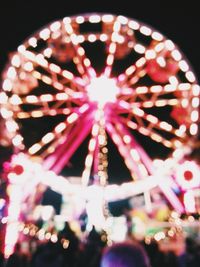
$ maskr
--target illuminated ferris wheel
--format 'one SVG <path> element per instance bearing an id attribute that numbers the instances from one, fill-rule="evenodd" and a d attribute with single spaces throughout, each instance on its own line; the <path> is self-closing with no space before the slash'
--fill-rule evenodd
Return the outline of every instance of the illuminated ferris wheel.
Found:
<path id="1" fill-rule="evenodd" d="M 18 156 L 12 161 L 9 176 L 10 185 L 9 192 L 8 222 L 5 240 L 5 254 L 10 255 L 18 236 L 17 222 L 20 218 L 21 204 L 32 192 L 35 185 L 41 182 L 51 185 L 71 194 L 77 190 L 73 188 L 60 176 L 64 168 L 68 168 L 73 157 L 78 152 L 77 162 L 83 158 L 83 167 L 80 172 L 82 184 L 81 191 L 86 188 L 85 198 L 90 198 L 88 213 L 95 220 L 103 219 L 102 202 L 126 197 L 145 192 L 157 186 L 159 187 L 174 209 L 180 212 L 186 211 L 172 187 L 177 184 L 184 190 L 190 189 L 192 179 L 194 187 L 200 187 L 200 179 L 188 170 L 190 163 L 184 164 L 186 156 L 190 154 L 197 138 L 199 118 L 199 99 L 200 89 L 189 63 L 176 45 L 159 32 L 144 24 L 127 17 L 108 14 L 86 14 L 76 16 L 63 18 L 48 25 L 32 35 L 12 54 L 3 74 L 2 90 L 0 94 L 1 114 L 5 124 L 5 135 L 0 138 L 8 137 L 15 148 L 13 153 Z M 109 185 L 109 169 L 113 156 L 121 158 L 123 165 L 130 177 L 129 182 L 118 185 Z M 98 202 L 96 210 L 98 214 L 91 214 L 94 201 Z M 86 154 L 79 150 L 82 145 L 86 148 Z M 110 148 L 111 143 L 115 148 L 114 153 Z M 182 163 L 185 168 L 179 169 Z M 197 167 L 193 163 L 192 170 Z"/>
<path id="2" fill-rule="evenodd" d="M 154 175 L 157 170 L 153 163 L 152 153 L 158 159 L 180 162 L 191 150 L 198 132 L 199 108 L 199 86 L 187 60 L 175 44 L 160 33 L 148 26 L 129 18 L 107 14 L 86 14 L 72 17 L 66 17 L 50 24 L 35 33 L 23 43 L 11 57 L 7 67 L 3 74 L 3 79 L 1 97 L 1 115 L 5 119 L 7 130 L 17 151 L 22 151 L 32 159 L 39 158 L 45 168 L 59 174 L 68 163 L 80 146 L 87 141 L 87 152 L 85 156 L 83 169 L 81 171 L 82 185 L 90 185 L 90 177 L 96 177 L 96 182 L 105 186 L 109 179 L 107 171 L 112 154 L 108 149 L 108 141 L 113 143 L 131 177 L 134 181 L 140 180 Z"/>

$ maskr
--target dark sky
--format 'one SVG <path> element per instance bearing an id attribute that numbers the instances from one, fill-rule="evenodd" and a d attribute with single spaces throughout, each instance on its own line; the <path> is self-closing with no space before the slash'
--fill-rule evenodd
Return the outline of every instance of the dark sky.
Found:
<path id="1" fill-rule="evenodd" d="M 10 53 L 16 49 L 25 39 L 47 24 L 53 21 L 64 17 L 78 14 L 91 12 L 112 13 L 118 15 L 122 15 L 130 17 L 149 25 L 156 29 L 175 42 L 188 59 L 198 79 L 200 79 L 200 12 L 197 6 L 198 1 L 162 1 L 122 0 L 121 1 L 105 0 L 100 1 L 96 0 L 67 0 L 63 1 L 59 0 L 34 0 L 28 0 L 24 1 L 16 0 L 2 0 L 0 6 L 0 35 L 0 71 L 2 71 Z"/>
<path id="2" fill-rule="evenodd" d="M 107 12 L 131 17 L 143 22 L 152 26 L 174 41 L 184 53 L 191 63 L 198 77 L 200 77 L 200 54 L 199 50 L 200 44 L 200 32 L 199 28 L 200 22 L 200 13 L 198 5 L 198 1 L 193 0 L 189 1 L 181 1 L 177 0 L 171 1 L 164 0 L 160 1 L 126 0 L 116 1 L 110 0 L 64 0 L 66 1 L 58 0 L 34 0 L 36 1 L 30 0 L 2 0 L 0 6 L 0 26 L 1 30 L 0 47 L 0 68 L 2 69 L 7 59 L 9 52 L 14 51 L 19 44 L 25 39 L 46 24 L 57 19 L 72 15 L 89 12 Z"/>

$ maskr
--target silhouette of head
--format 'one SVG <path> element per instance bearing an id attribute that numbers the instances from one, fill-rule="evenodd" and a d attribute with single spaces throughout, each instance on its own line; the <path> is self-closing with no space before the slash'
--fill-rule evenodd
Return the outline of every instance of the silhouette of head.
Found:
<path id="1" fill-rule="evenodd" d="M 101 267 L 150 267 L 149 260 L 147 255 L 143 247 L 138 244 L 127 242 L 123 242 L 121 243 L 117 243 L 107 248 L 104 252 L 102 256 L 101 263 Z"/>

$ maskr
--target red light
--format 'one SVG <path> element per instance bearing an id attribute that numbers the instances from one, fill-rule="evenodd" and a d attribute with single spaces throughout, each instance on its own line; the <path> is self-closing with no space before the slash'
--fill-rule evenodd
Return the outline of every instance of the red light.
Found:
<path id="1" fill-rule="evenodd" d="M 23 166 L 19 165 L 15 165 L 12 169 L 12 172 L 16 174 L 17 175 L 21 175 L 24 171 L 24 170 Z"/>
<path id="2" fill-rule="evenodd" d="M 189 181 L 193 179 L 193 173 L 189 170 L 188 170 L 184 172 L 184 176 L 185 180 Z"/>

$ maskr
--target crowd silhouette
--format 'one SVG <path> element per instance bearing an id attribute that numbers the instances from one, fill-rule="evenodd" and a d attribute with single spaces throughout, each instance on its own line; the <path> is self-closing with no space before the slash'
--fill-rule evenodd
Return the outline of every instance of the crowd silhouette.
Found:
<path id="1" fill-rule="evenodd" d="M 68 222 L 66 222 L 63 230 L 58 233 L 58 242 L 47 241 L 45 242 L 40 242 L 37 240 L 30 240 L 29 244 L 29 248 L 25 251 L 22 246 L 22 243 L 18 242 L 15 247 L 13 254 L 6 260 L 1 252 L 0 257 L 0 267 L 151 267 L 198 267 L 200 260 L 200 245 L 197 239 L 189 237 L 183 238 L 176 238 L 176 240 L 170 240 L 178 244 L 177 248 L 175 249 L 174 243 L 170 243 L 163 249 L 157 241 L 145 242 L 145 240 L 135 240 L 134 236 L 129 237 L 123 242 L 110 243 L 105 232 L 97 232 L 94 227 L 90 231 L 85 240 L 80 240 L 70 226 Z"/>

